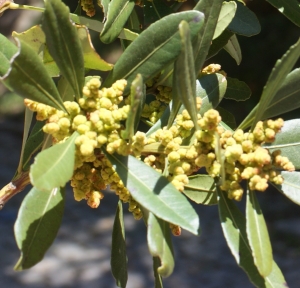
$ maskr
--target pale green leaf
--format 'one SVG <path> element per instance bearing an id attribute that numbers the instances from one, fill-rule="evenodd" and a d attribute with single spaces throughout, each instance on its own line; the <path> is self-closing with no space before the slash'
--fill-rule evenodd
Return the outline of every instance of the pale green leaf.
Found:
<path id="1" fill-rule="evenodd" d="M 213 37 L 213 39 L 215 39 L 220 36 L 225 29 L 226 29 L 233 19 L 237 9 L 237 4 L 235 1 L 231 1 L 229 2 L 223 2 L 220 13 L 218 19 L 217 24 Z"/>
<path id="2" fill-rule="evenodd" d="M 63 187 L 70 180 L 72 176 L 74 171 L 75 149 L 75 141 L 79 134 L 75 131 L 72 136 L 68 138 L 65 142 L 57 144 L 45 150 L 38 154 L 30 170 L 30 178 L 33 185 L 38 189 L 44 191 L 44 190 L 48 191 L 56 187 Z"/>
<path id="3" fill-rule="evenodd" d="M 217 195 L 215 183 L 214 179 L 211 176 L 207 175 L 203 175 L 197 174 L 199 175 L 194 175 L 189 177 L 189 182 L 185 187 L 183 193 L 190 199 L 198 204 L 209 205 L 214 205 L 218 203 L 217 200 Z"/>
<path id="4" fill-rule="evenodd" d="M 284 195 L 292 201 L 298 205 L 300 205 L 300 172 L 294 171 L 296 172 L 290 172 L 282 171 L 281 173 L 282 177 L 283 175 L 284 181 L 282 185 L 275 185 L 274 183 L 270 183 L 274 186 Z"/>
<path id="5" fill-rule="evenodd" d="M 82 47 L 74 24 L 70 20 L 70 12 L 68 7 L 64 3 L 59 0 L 45 1 L 45 9 L 42 27 L 46 37 L 47 46 L 51 55 L 59 68 L 61 73 L 67 80 L 73 88 L 75 95 L 77 99 L 81 97 L 84 83 L 84 61 Z"/>
<path id="6" fill-rule="evenodd" d="M 103 151 L 108 159 L 111 163 L 123 182 L 125 187 L 127 187 L 134 199 L 148 210 L 160 218 L 175 225 L 178 225 L 196 235 L 199 233 L 199 218 L 192 206 L 182 194 L 163 176 L 152 168 L 148 166 L 143 162 L 130 155 L 125 157 L 116 154 L 112 155 L 109 154 L 105 151 Z"/>
<path id="7" fill-rule="evenodd" d="M 296 169 L 300 169 L 300 119 L 291 120 L 285 121 L 284 125 L 281 131 L 277 134 L 274 142 L 270 144 L 266 144 L 265 147 L 269 149 L 272 153 L 275 150 L 280 150 L 282 155 L 288 157 L 291 162 L 293 163 Z"/>
<path id="8" fill-rule="evenodd" d="M 56 236 L 62 220 L 64 208 L 64 188 L 55 188 L 49 191 L 41 191 L 34 187 L 33 187 L 24 199 L 19 210 L 18 216 L 14 227 L 14 231 L 17 244 L 21 252 L 21 255 L 17 263 L 14 268 L 16 270 L 22 270 L 30 268 L 42 260 L 46 252 L 54 240 Z"/>
<path id="9" fill-rule="evenodd" d="M 101 3 L 102 9 L 105 17 L 107 17 L 108 6 L 110 2 L 110 0 L 101 0 L 97 1 L 97 3 Z"/>
<path id="10" fill-rule="evenodd" d="M 111 267 L 112 273 L 116 281 L 116 284 L 118 287 L 125 288 L 126 286 L 128 276 L 127 273 L 127 261 L 126 248 L 125 233 L 123 215 L 123 211 L 122 202 L 119 200 L 114 221 L 112 236 L 111 260 Z"/>
<path id="11" fill-rule="evenodd" d="M 111 0 L 108 7 L 107 18 L 100 36 L 101 41 L 108 44 L 109 43 L 113 42 L 118 36 L 121 32 L 131 13 L 136 3 L 132 0 Z"/>
<path id="12" fill-rule="evenodd" d="M 239 43 L 237 38 L 235 34 L 228 40 L 228 41 L 226 45 L 224 46 L 224 50 L 228 52 L 231 57 L 236 61 L 237 65 L 239 65 L 240 64 L 242 59 L 242 55 Z"/>
<path id="13" fill-rule="evenodd" d="M 147 230 L 147 237 L 148 247 L 152 256 L 156 258 L 157 256 L 160 260 L 160 264 L 157 268 L 158 274 L 164 277 L 167 277 L 171 275 L 173 271 L 175 265 L 173 251 L 171 235 L 169 224 L 163 220 L 156 217 L 153 213 L 149 213 L 147 224 L 148 229 Z"/>
<path id="14" fill-rule="evenodd" d="M 267 228 L 263 215 L 256 198 L 255 191 L 247 191 L 246 216 L 246 223 L 247 235 L 252 252 L 255 264 L 259 272 L 263 277 L 267 277 L 271 273 L 272 269 L 273 261 L 272 249 Z"/>

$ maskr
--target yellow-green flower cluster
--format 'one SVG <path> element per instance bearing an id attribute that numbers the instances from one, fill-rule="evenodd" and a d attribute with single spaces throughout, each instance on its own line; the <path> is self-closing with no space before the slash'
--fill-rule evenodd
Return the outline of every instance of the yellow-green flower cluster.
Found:
<path id="1" fill-rule="evenodd" d="M 87 16 L 92 17 L 95 15 L 96 11 L 94 5 L 93 0 L 81 0 L 81 6 L 83 10 L 84 11 L 85 11 Z"/>
<path id="2" fill-rule="evenodd" d="M 153 102 L 152 100 L 149 104 L 145 104 L 141 116 L 148 119 L 151 123 L 155 123 L 159 120 L 166 108 L 167 107 L 160 102 L 161 101 L 155 100 Z"/>

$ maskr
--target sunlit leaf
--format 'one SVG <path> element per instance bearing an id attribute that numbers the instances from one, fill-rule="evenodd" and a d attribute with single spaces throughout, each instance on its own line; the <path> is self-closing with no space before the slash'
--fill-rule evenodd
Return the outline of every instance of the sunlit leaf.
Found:
<path id="1" fill-rule="evenodd" d="M 102 9 L 105 17 L 107 17 L 108 6 L 110 2 L 110 0 L 100 0 L 96 3 L 101 3 Z"/>
<path id="2" fill-rule="evenodd" d="M 246 229 L 246 221 L 244 216 L 233 202 L 233 201 L 229 199 L 224 191 L 217 190 L 219 200 L 219 215 L 224 236 L 227 242 L 227 244 L 237 263 L 247 274 L 251 282 L 257 287 L 261 287 L 272 288 L 276 287 L 281 288 L 287 287 L 286 281 L 276 263 L 273 260 L 272 271 L 269 276 L 264 279 L 259 273 L 254 263 L 254 262 L 250 246 L 247 238 Z"/>
<path id="3" fill-rule="evenodd" d="M 294 171 L 296 172 L 290 172 L 282 171 L 281 173 L 282 177 L 283 175 L 284 181 L 282 185 L 275 185 L 274 183 L 270 183 L 274 186 L 284 195 L 292 201 L 298 205 L 300 205 L 300 172 Z"/>
<path id="4" fill-rule="evenodd" d="M 30 178 L 32 183 L 37 189 L 49 191 L 56 187 L 63 187 L 71 178 L 73 174 L 74 170 L 75 148 L 75 140 L 79 134 L 75 131 L 72 136 L 62 143 L 57 144 L 39 153 L 35 159 L 30 171 Z"/>
<path id="5" fill-rule="evenodd" d="M 147 224 L 147 240 L 149 249 L 152 256 L 156 258 L 157 256 L 160 260 L 160 264 L 157 268 L 157 272 L 163 277 L 167 277 L 172 274 L 175 265 L 173 251 L 171 235 L 169 224 L 163 220 L 156 217 L 153 213 L 149 213 Z"/>
<path id="6" fill-rule="evenodd" d="M 196 235 L 199 233 L 199 221 L 198 216 L 193 208 L 184 196 L 163 176 L 152 168 L 148 166 L 143 162 L 130 155 L 125 157 L 116 154 L 112 155 L 109 154 L 105 151 L 103 151 L 124 183 L 124 186 L 127 187 L 134 199 L 148 210 L 160 218 L 175 225 L 178 225 Z"/>
<path id="7" fill-rule="evenodd" d="M 220 13 L 218 19 L 217 26 L 216 26 L 213 38 L 214 39 L 221 35 L 224 30 L 226 29 L 233 19 L 237 9 L 237 3 L 234 1 L 226 2 L 224 1 L 222 5 Z"/>
<path id="8" fill-rule="evenodd" d="M 234 33 L 239 34 L 245 36 L 251 36 L 255 35 L 259 33 L 261 29 L 260 24 L 256 16 L 247 6 L 242 4 L 243 3 L 237 3 L 237 10 L 235 15 L 228 27 L 228 29 Z"/>
<path id="9" fill-rule="evenodd" d="M 247 191 L 246 216 L 246 224 L 247 234 L 252 252 L 255 264 L 259 272 L 263 277 L 267 277 L 271 273 L 272 269 L 273 261 L 272 248 L 270 242 L 268 231 L 266 225 L 262 212 L 260 208 L 254 191 Z"/>
<path id="10" fill-rule="evenodd" d="M 81 97 L 84 83 L 84 63 L 82 47 L 74 24 L 70 20 L 70 12 L 68 7 L 59 0 L 45 1 L 45 10 L 42 24 L 42 28 L 46 36 L 47 46 L 51 55 L 59 68 L 61 73 L 67 80 L 73 88 L 75 95 L 77 99 Z"/>
<path id="11" fill-rule="evenodd" d="M 119 200 L 113 227 L 112 237 L 111 260 L 111 267 L 112 273 L 116 281 L 116 284 L 118 287 L 125 288 L 126 286 L 128 276 L 127 273 L 127 259 L 126 250 L 125 233 L 123 215 L 123 211 L 122 202 Z"/>
<path id="12" fill-rule="evenodd" d="M 173 61 L 174 61 L 179 54 L 181 49 L 178 27 L 179 23 L 183 20 L 187 21 L 190 25 L 191 37 L 193 39 L 201 27 L 203 20 L 203 14 L 197 11 L 188 11 L 169 15 L 152 24 L 150 27 L 143 31 L 137 39 L 125 50 L 104 82 L 104 87 L 110 87 L 117 79 L 127 79 L 129 86 L 139 72 L 143 77 L 144 81 L 146 81 L 157 74 L 160 70 Z"/>
<path id="13" fill-rule="evenodd" d="M 282 13 L 291 21 L 296 25 L 300 27 L 300 8 L 299 1 L 295 0 L 267 0 L 269 3 L 275 7 Z"/>
<path id="14" fill-rule="evenodd" d="M 131 13 L 136 3 L 132 0 L 111 0 L 108 7 L 107 18 L 100 36 L 101 41 L 108 44 L 109 43 L 113 42 L 118 36 L 121 32 Z"/>
<path id="15" fill-rule="evenodd" d="M 59 94 L 53 81 L 38 56 L 27 44 L 21 41 L 21 42 L 16 38 L 19 49 L 12 57 L 10 61 L 11 63 L 11 67 L 3 77 L 0 77 L 0 80 L 11 90 L 23 97 L 46 104 L 61 110 L 65 110 Z M 4 53 L 8 56 L 12 54 L 11 43 L 7 46 L 3 45 Z M 6 43 L 10 41 L 6 39 Z M 4 48 L 9 46 L 9 49 Z M 1 39 L 4 43 L 5 40 Z"/>
<path id="16" fill-rule="evenodd" d="M 300 119 L 291 120 L 285 121 L 284 125 L 281 131 L 277 134 L 274 142 L 270 144 L 266 144 L 265 147 L 269 149 L 272 153 L 275 150 L 280 150 L 282 155 L 288 157 L 291 162 L 293 163 L 296 169 L 300 169 Z"/>
<path id="17" fill-rule="evenodd" d="M 217 200 L 217 194 L 214 180 L 211 176 L 207 175 L 203 175 L 197 174 L 199 175 L 194 175 L 189 177 L 189 182 L 185 187 L 183 193 L 190 199 L 198 204 L 209 205 L 214 205 L 218 203 Z"/>
<path id="18" fill-rule="evenodd" d="M 238 65 L 241 63 L 242 57 L 241 51 L 239 43 L 235 34 L 228 40 L 228 41 L 226 45 L 224 46 L 224 50 L 228 52 L 232 58 L 236 61 L 237 65 Z"/>
<path id="19" fill-rule="evenodd" d="M 21 252 L 21 255 L 17 263 L 14 268 L 16 270 L 22 270 L 30 268 L 42 260 L 46 252 L 54 240 L 56 236 L 62 220 L 64 208 L 64 188 L 55 188 L 49 191 L 39 191 L 37 188 L 33 187 L 23 200 L 18 215 L 14 228 L 15 236 L 17 244 Z"/>

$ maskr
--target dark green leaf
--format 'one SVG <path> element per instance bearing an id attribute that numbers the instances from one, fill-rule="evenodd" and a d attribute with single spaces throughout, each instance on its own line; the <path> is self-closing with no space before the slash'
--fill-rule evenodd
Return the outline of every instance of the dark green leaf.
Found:
<path id="1" fill-rule="evenodd" d="M 43 129 L 42 129 L 45 123 L 43 122 L 37 121 L 32 130 L 30 133 L 30 135 L 26 141 L 25 147 L 24 148 L 24 152 L 22 156 L 22 166 L 21 166 L 23 171 L 29 170 L 30 165 L 33 154 L 37 152 L 41 147 L 43 143 L 44 139 L 44 134 Z"/>
<path id="2" fill-rule="evenodd" d="M 42 28 L 46 36 L 46 40 L 48 47 L 50 53 L 60 70 L 61 74 L 65 77 L 72 87 L 77 99 L 81 97 L 84 83 L 84 61 L 82 47 L 74 24 L 70 20 L 70 12 L 68 7 L 59 0 L 45 1 L 45 10 L 42 24 Z"/>
<path id="3" fill-rule="evenodd" d="M 131 139 L 134 134 L 135 133 L 142 109 L 143 104 L 145 100 L 146 95 L 143 93 L 144 87 L 142 76 L 138 73 L 136 77 L 133 81 L 131 85 L 130 101 L 131 105 L 130 106 L 130 110 L 128 114 L 128 118 L 126 120 L 126 126 L 125 130 L 123 130 L 121 134 L 123 139 Z"/>
<path id="4" fill-rule="evenodd" d="M 214 39 L 220 36 L 225 29 L 226 29 L 233 19 L 237 9 L 237 5 L 236 2 L 233 1 L 227 2 L 224 1 L 222 4 L 221 10 L 218 18 L 217 25 L 214 32 L 213 39 Z"/>
<path id="5" fill-rule="evenodd" d="M 191 117 L 195 127 L 198 128 L 197 120 L 196 93 L 196 80 L 194 64 L 194 60 L 191 40 L 190 35 L 189 25 L 186 21 L 182 21 L 179 25 L 179 29 L 181 40 L 182 49 L 180 54 L 174 65 L 173 86 L 173 90 L 177 96 L 179 96 L 181 101 Z"/>
<path id="6" fill-rule="evenodd" d="M 291 162 L 293 163 L 296 169 L 300 169 L 300 152 L 299 154 L 300 148 L 300 119 L 295 119 L 293 120 L 285 121 L 284 125 L 280 133 L 277 134 L 276 137 L 275 141 L 271 144 L 265 145 L 265 147 L 271 150 L 271 152 L 275 150 L 281 150 L 283 156 L 284 156 L 288 157 Z"/>
<path id="7" fill-rule="evenodd" d="M 195 62 L 195 72 L 197 73 L 203 66 L 209 50 L 210 50 L 211 43 L 213 38 L 214 32 L 216 28 L 217 22 L 216 20 L 219 16 L 223 1 L 224 0 L 200 0 L 193 9 L 204 13 L 205 18 L 204 23 L 199 32 L 193 46 Z M 222 47 L 227 43 L 226 42 Z"/>
<path id="8" fill-rule="evenodd" d="M 246 224 L 247 234 L 252 252 L 255 264 L 259 272 L 263 277 L 267 277 L 271 273 L 272 269 L 273 261 L 272 249 L 266 224 L 261 210 L 254 191 L 247 191 L 246 216 Z"/>
<path id="9" fill-rule="evenodd" d="M 181 49 L 178 27 L 179 24 L 183 19 L 189 23 L 191 32 L 191 39 L 193 39 L 201 27 L 203 20 L 203 14 L 196 11 L 188 11 L 169 15 L 154 23 L 147 29 L 143 31 L 140 35 L 123 53 L 106 79 L 103 85 L 107 87 L 111 86 L 116 80 L 126 78 L 129 86 L 138 72 L 142 75 L 145 82 L 156 75 L 160 70 L 173 61 L 174 61 L 179 54 Z"/>
<path id="10" fill-rule="evenodd" d="M 300 27 L 300 8 L 299 1 L 295 0 L 267 0 L 269 3 L 275 7 L 282 13 L 291 21 L 296 25 Z"/>
<path id="11" fill-rule="evenodd" d="M 241 3 L 237 3 L 237 10 L 235 15 L 231 23 L 229 24 L 228 29 L 234 33 L 239 34 L 245 36 L 251 36 L 255 35 L 259 33 L 261 29 L 260 24 L 255 14 L 246 6 Z"/>
<path id="12" fill-rule="evenodd" d="M 33 187 L 23 200 L 18 215 L 14 228 L 15 236 L 17 244 L 21 252 L 21 256 L 14 268 L 16 270 L 22 270 L 30 268 L 42 260 L 46 252 L 54 240 L 56 236 L 62 220 L 63 215 L 65 198 L 64 193 L 64 188 L 55 188 L 50 191 L 40 191 L 34 187 Z"/>
<path id="13" fill-rule="evenodd" d="M 75 146 L 75 140 L 79 134 L 75 131 L 69 139 L 62 143 L 57 144 L 39 153 L 35 160 L 34 164 L 31 166 L 30 175 L 31 181 L 33 185 L 38 189 L 43 191 L 44 190 L 48 191 L 56 187 L 63 187 L 71 178 L 73 174 L 74 170 Z"/>
<path id="14" fill-rule="evenodd" d="M 127 261 L 126 248 L 125 233 L 123 215 L 123 211 L 122 202 L 119 200 L 113 227 L 112 237 L 111 260 L 111 267 L 112 273 L 116 281 L 116 285 L 119 287 L 125 288 L 126 286 L 128 276 L 127 273 Z"/>
<path id="15" fill-rule="evenodd" d="M 229 126 L 231 130 L 236 128 L 236 121 L 234 115 L 228 111 L 223 108 L 219 106 L 218 105 L 217 109 L 222 119 L 222 122 Z"/>
<path id="16" fill-rule="evenodd" d="M 212 43 L 209 48 L 208 54 L 207 55 L 206 60 L 214 56 L 227 44 L 229 40 L 234 34 L 226 29 L 225 29 L 221 35 L 212 41 Z"/>
<path id="17" fill-rule="evenodd" d="M 202 175 L 198 174 L 199 175 L 190 176 L 189 178 L 189 182 L 185 187 L 183 193 L 193 201 L 197 203 L 197 204 L 210 205 L 214 205 L 218 203 L 217 201 L 217 197 L 215 183 L 214 179 L 210 176 L 206 175 Z"/>
<path id="18" fill-rule="evenodd" d="M 100 35 L 100 37 L 101 41 L 108 44 L 109 43 L 113 42 L 118 36 L 121 32 L 131 13 L 136 3 L 132 0 L 111 0 L 108 7 L 107 19 L 104 25 L 104 27 Z"/>
<path id="19" fill-rule="evenodd" d="M 282 177 L 283 175 L 284 181 L 282 185 L 275 185 L 274 183 L 270 183 L 274 186 L 284 195 L 292 201 L 298 205 L 300 205 L 300 172 L 290 172 L 282 171 L 281 173 Z"/>
<path id="20" fill-rule="evenodd" d="M 264 88 L 260 101 L 257 107 L 255 107 L 255 115 L 254 120 L 252 123 L 252 129 L 254 128 L 257 122 L 263 118 L 264 112 L 265 110 L 272 102 L 277 92 L 288 74 L 295 64 L 298 59 L 300 55 L 300 39 L 295 45 L 291 46 L 289 50 L 283 56 L 280 60 L 277 61 L 270 75 L 266 85 Z M 249 119 L 253 117 L 250 113 L 243 122 L 240 126 L 243 126 L 245 121 L 247 123 Z"/>
<path id="21" fill-rule="evenodd" d="M 160 259 L 160 263 L 157 269 L 158 274 L 164 277 L 167 277 L 171 275 L 173 271 L 175 263 L 174 264 L 174 259 L 172 243 L 171 234 L 169 224 L 163 220 L 156 217 L 153 213 L 149 213 L 147 224 L 148 229 L 147 230 L 147 240 L 149 249 L 152 256 L 156 258 L 156 257 Z"/>
<path id="22" fill-rule="evenodd" d="M 260 275 L 255 265 L 247 237 L 246 230 L 246 222 L 244 216 L 233 202 L 234 201 L 227 199 L 226 192 L 218 190 L 217 189 L 219 201 L 219 215 L 223 232 L 228 245 L 237 263 L 247 274 L 251 282 L 257 287 L 273 288 L 276 287 L 281 288 L 288 287 L 282 275 L 280 270 L 275 262 L 273 260 L 272 270 L 271 274 L 265 279 Z"/>
<path id="23" fill-rule="evenodd" d="M 225 76 L 221 74 L 217 73 L 215 74 L 206 75 L 198 79 L 196 86 L 196 93 L 197 97 L 201 97 L 202 99 L 202 103 L 200 111 L 201 116 L 202 115 L 208 110 L 214 108 L 216 108 L 222 99 L 225 94 L 227 86 L 227 81 Z"/>
<path id="24" fill-rule="evenodd" d="M 146 1 L 145 0 L 143 9 L 144 15 L 144 24 L 146 27 L 151 24 L 160 19 L 172 13 L 173 13 L 172 9 L 166 5 L 163 1 L 159 0 L 153 0 L 151 1 Z"/>
<path id="25" fill-rule="evenodd" d="M 37 56 L 27 44 L 17 39 L 19 50 L 13 57 L 11 60 L 11 67 L 4 76 L 0 78 L 8 88 L 21 96 L 56 108 L 60 110 L 65 110 L 59 94 L 53 81 L 46 70 L 38 56 Z"/>
<path id="26" fill-rule="evenodd" d="M 246 83 L 235 78 L 233 78 L 227 77 L 227 88 L 224 98 L 233 100 L 238 101 L 244 101 L 250 98 L 252 92 L 248 85 Z"/>
<path id="27" fill-rule="evenodd" d="M 153 287 L 158 288 L 163 288 L 162 278 L 160 274 L 158 273 L 158 269 L 160 266 L 160 259 L 157 257 L 153 257 L 153 269 L 154 273 L 155 283 L 154 282 L 155 286 Z"/>
<path id="28" fill-rule="evenodd" d="M 198 216 L 193 208 L 184 196 L 163 176 L 152 168 L 148 166 L 143 162 L 130 155 L 125 157 L 116 154 L 112 155 L 109 154 L 105 151 L 103 151 L 108 159 L 113 164 L 114 168 L 131 194 L 134 199 L 143 206 L 158 217 L 168 222 L 178 225 L 196 235 L 199 233 L 199 221 Z"/>
<path id="29" fill-rule="evenodd" d="M 242 58 L 241 50 L 239 44 L 239 43 L 235 34 L 234 34 L 228 41 L 226 45 L 224 46 L 224 50 L 228 52 L 231 57 L 236 61 L 236 62 L 238 66 L 241 62 Z"/>
<path id="30" fill-rule="evenodd" d="M 74 92 L 68 81 L 67 81 L 65 77 L 61 76 L 58 82 L 57 87 L 58 90 L 63 101 L 74 101 Z"/>

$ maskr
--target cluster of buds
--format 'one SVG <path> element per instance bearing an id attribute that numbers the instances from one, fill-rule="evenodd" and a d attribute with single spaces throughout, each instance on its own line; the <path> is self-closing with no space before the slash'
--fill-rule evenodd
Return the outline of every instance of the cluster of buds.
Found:
<path id="1" fill-rule="evenodd" d="M 84 11 L 85 11 L 87 16 L 92 17 L 95 15 L 96 11 L 94 5 L 93 0 L 81 0 L 81 2 L 80 3 L 83 10 Z"/>
<path id="2" fill-rule="evenodd" d="M 145 105 L 142 112 L 142 117 L 149 119 L 150 122 L 154 124 L 155 123 L 159 120 L 166 108 L 167 107 L 160 102 L 161 101 L 155 100 L 153 102 L 152 100 L 149 104 L 145 104 Z"/>

